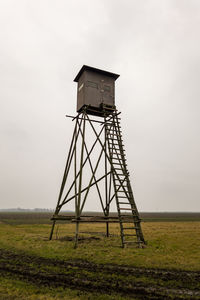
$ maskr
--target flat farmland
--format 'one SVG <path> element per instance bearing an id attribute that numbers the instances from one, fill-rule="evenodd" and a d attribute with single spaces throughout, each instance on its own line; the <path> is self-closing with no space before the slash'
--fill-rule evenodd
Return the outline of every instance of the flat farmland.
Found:
<path id="1" fill-rule="evenodd" d="M 119 224 L 110 224 L 110 238 L 105 238 L 105 224 L 99 223 L 85 223 L 80 226 L 80 234 L 79 245 L 77 249 L 73 249 L 74 243 L 73 238 L 76 224 L 61 222 L 56 225 L 53 241 L 48 240 L 51 224 L 50 219 L 52 213 L 0 212 L 0 299 L 200 299 L 200 213 L 142 213 L 144 221 L 142 225 L 145 238 L 148 243 L 144 249 L 132 248 L 120 248 Z"/>

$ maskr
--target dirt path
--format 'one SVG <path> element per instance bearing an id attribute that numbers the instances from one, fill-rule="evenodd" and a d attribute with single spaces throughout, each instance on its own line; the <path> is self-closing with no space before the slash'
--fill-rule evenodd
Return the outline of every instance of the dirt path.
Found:
<path id="1" fill-rule="evenodd" d="M 0 248 L 0 274 L 4 276 L 13 277 L 39 285 L 54 287 L 64 287 L 73 288 L 80 290 L 110 294 L 117 293 L 121 295 L 134 297 L 138 299 L 200 299 L 200 272 L 193 272 L 138 268 L 124 266 L 96 264 L 85 261 L 79 260 L 64 261 L 27 255 L 26 253 L 17 253 Z"/>

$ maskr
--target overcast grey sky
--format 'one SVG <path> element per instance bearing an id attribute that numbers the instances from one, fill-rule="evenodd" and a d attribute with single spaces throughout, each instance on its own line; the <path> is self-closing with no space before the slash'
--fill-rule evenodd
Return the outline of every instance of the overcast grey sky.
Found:
<path id="1" fill-rule="evenodd" d="M 200 187 L 199 183 L 200 171 L 199 157 L 200 149 L 199 133 L 200 115 L 200 0 L 186 0 L 116 0 L 33 0 L 0 0 L 0 102 L 1 106 L 0 131 L 0 208 L 20 207 L 25 208 L 55 208 L 58 192 L 62 177 L 69 140 L 72 134 L 73 124 L 70 120 L 65 118 L 65 114 L 76 114 L 76 84 L 73 79 L 83 64 L 111 71 L 121 75 L 116 84 L 116 105 L 122 112 L 122 127 L 131 179 L 138 208 L 143 211 L 200 211 Z M 89 203 L 88 209 L 96 209 L 95 203 Z"/>

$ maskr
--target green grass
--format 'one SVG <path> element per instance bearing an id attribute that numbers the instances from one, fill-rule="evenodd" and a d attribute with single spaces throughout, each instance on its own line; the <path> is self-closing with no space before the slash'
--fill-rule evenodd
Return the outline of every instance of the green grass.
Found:
<path id="1" fill-rule="evenodd" d="M 114 300 L 131 299 L 128 297 L 122 297 L 116 294 L 110 295 L 106 294 L 94 293 L 86 292 L 63 288 L 62 287 L 58 288 L 49 289 L 48 287 L 38 287 L 30 283 L 24 282 L 16 278 L 6 278 L 0 276 L 0 300 L 14 300 L 18 299 L 23 300 L 62 300 L 60 299 L 67 300 L 75 300 L 79 299 L 82 300 L 86 299 L 91 300 L 95 299 L 98 300 Z M 135 299 L 131 297 L 132 300 Z"/>
<path id="2" fill-rule="evenodd" d="M 84 233 L 80 233 L 80 236 L 86 238 L 79 242 L 78 248 L 74 250 L 74 242 L 66 240 L 74 236 L 75 224 L 68 224 L 62 223 L 56 225 L 54 237 L 52 241 L 48 240 L 51 224 L 45 223 L 46 215 L 34 219 L 31 215 L 15 215 L 12 222 L 11 214 L 6 218 L 1 218 L 0 227 L 0 249 L 8 250 L 19 255 L 22 259 L 19 263 L 23 264 L 23 257 L 27 255 L 40 258 L 61 261 L 83 262 L 88 261 L 99 265 L 103 264 L 123 266 L 123 265 L 136 267 L 175 270 L 200 271 L 200 222 L 195 221 L 185 222 L 163 222 L 144 222 L 142 225 L 144 236 L 148 243 L 145 249 L 129 248 L 122 249 L 119 234 L 119 224 L 110 224 L 110 229 L 111 237 L 105 238 L 105 224 L 95 223 L 87 224 L 85 223 L 80 225 L 80 232 L 90 232 L 89 234 Z M 23 299 L 38 300 L 49 299 L 95 299 L 102 300 L 106 299 L 110 300 L 119 299 L 134 299 L 133 297 L 123 296 L 114 293 L 108 294 L 97 290 L 93 292 L 81 291 L 74 289 L 59 287 L 49 288 L 45 286 L 39 286 L 16 275 L 5 272 L 0 278 L 0 299 L 6 300 Z M 138 284 L 145 284 L 148 286 L 155 286 L 173 288 L 189 288 L 200 289 L 199 283 L 195 281 L 185 282 L 181 280 L 170 279 L 167 281 L 161 278 L 152 278 L 145 275 L 136 276 L 127 274 L 126 278 L 125 275 L 104 273 L 104 271 L 92 272 L 83 269 L 78 271 L 78 267 L 75 266 L 66 270 L 66 276 L 72 275 L 76 278 L 87 278 L 92 282 L 94 277 L 94 282 L 110 282 L 114 283 L 118 281 L 128 280 Z M 65 272 L 58 266 L 41 264 L 39 271 L 49 274 L 53 274 Z M 33 272 L 38 271 L 38 265 L 34 263 L 24 263 L 24 266 L 33 270 Z M 13 260 L 13 267 L 17 269 L 18 262 L 16 259 L 16 266 Z M 87 239 L 87 237 L 95 237 L 98 239 Z M 0 256 L 0 266 L 3 260 Z M 30 223 L 26 222 L 28 218 Z"/>
<path id="3" fill-rule="evenodd" d="M 30 254 L 38 255 L 42 257 L 54 258 L 67 260 L 74 259 L 79 259 L 88 260 L 97 263 L 111 263 L 129 265 L 140 267 L 147 267 L 179 269 L 184 270 L 200 270 L 200 222 L 148 222 L 143 224 L 143 229 L 145 238 L 148 242 L 146 249 L 130 248 L 121 249 L 120 244 L 120 237 L 115 235 L 119 234 L 119 228 L 118 224 L 111 224 L 111 232 L 114 236 L 107 238 L 103 237 L 103 235 L 95 234 L 95 232 L 103 232 L 105 229 L 105 225 L 99 224 L 85 224 L 81 226 L 81 231 L 94 231 L 93 235 L 100 239 L 94 240 L 88 240 L 79 243 L 79 247 L 75 250 L 73 241 L 66 241 L 64 236 L 74 236 L 75 224 L 59 224 L 55 230 L 55 236 L 59 239 L 48 240 L 51 225 L 44 224 L 20 225 L 13 226 L 5 224 L 0 224 L 0 247 L 20 251 L 24 251 Z M 92 235 L 81 234 L 81 236 L 92 236 Z"/>

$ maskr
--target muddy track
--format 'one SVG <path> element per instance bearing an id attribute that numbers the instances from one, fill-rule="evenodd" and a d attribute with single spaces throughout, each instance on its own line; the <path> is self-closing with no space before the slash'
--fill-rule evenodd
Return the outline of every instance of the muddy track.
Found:
<path id="1" fill-rule="evenodd" d="M 56 287 L 65 287 L 92 292 L 109 293 L 107 294 L 118 293 L 127 296 L 131 296 L 140 299 L 200 299 L 200 292 L 199 288 L 200 276 L 200 272 L 196 272 L 152 269 L 140 268 L 136 268 L 128 266 L 107 265 L 91 263 L 87 261 L 77 260 L 64 261 L 28 255 L 25 253 L 16 253 L 8 250 L 0 249 L 0 273 L 4 276 L 13 277 L 39 285 L 48 286 L 51 288 Z"/>

